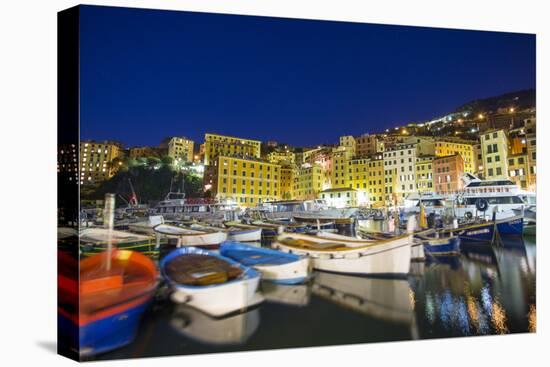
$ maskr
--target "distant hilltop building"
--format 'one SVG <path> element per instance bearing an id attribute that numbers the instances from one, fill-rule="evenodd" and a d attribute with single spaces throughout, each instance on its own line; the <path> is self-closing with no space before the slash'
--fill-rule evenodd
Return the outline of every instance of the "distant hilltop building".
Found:
<path id="1" fill-rule="evenodd" d="M 194 158 L 194 142 L 186 137 L 170 137 L 165 139 L 164 139 L 160 146 L 161 148 L 166 150 L 168 156 L 172 158 L 176 161 L 189 162 L 193 162 Z"/>
<path id="2" fill-rule="evenodd" d="M 123 148 L 120 143 L 108 141 L 100 142 L 89 140 L 80 142 L 79 154 L 80 158 L 79 164 L 80 168 L 80 184 L 94 184 L 104 181 L 113 177 L 118 170 L 124 156 L 123 152 Z"/>

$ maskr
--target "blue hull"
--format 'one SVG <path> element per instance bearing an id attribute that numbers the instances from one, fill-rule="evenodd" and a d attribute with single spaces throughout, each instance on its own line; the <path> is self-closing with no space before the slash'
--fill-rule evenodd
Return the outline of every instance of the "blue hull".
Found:
<path id="1" fill-rule="evenodd" d="M 145 301 L 139 305 L 108 317 L 96 321 L 79 328 L 75 323 L 58 313 L 58 327 L 65 340 L 72 344 L 73 349 L 78 349 L 74 347 L 78 339 L 80 356 L 93 355 L 103 353 L 117 349 L 131 343 L 134 339 L 136 335 L 141 317 L 151 301 Z"/>
<path id="2" fill-rule="evenodd" d="M 441 244 L 434 244 L 435 241 L 426 241 L 424 244 L 424 251 L 429 254 L 433 256 L 437 256 L 458 255 L 460 252 L 460 237 L 451 237 L 453 238 L 448 238 L 446 242 Z"/>
<path id="3" fill-rule="evenodd" d="M 461 240 L 465 242 L 480 242 L 492 241 L 495 235 L 495 226 L 494 222 L 485 223 L 487 224 L 467 226 L 453 230 L 454 234 L 460 237 Z M 513 218 L 509 220 L 503 220 L 497 221 L 496 227 L 497 227 L 499 236 L 522 236 L 523 232 L 523 218 Z"/>

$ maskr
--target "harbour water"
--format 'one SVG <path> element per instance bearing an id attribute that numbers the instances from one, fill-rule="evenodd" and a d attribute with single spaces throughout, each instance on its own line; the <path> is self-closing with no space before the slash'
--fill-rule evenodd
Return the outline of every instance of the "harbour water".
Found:
<path id="1" fill-rule="evenodd" d="M 534 332 L 536 328 L 536 255 L 535 237 L 525 237 L 507 241 L 494 246 L 489 245 L 475 248 L 464 248 L 460 256 L 432 259 L 412 263 L 408 278 L 392 279 L 355 276 L 318 272 L 306 285 L 288 286 L 262 282 L 262 291 L 265 301 L 254 309 L 220 319 L 214 319 L 184 305 L 174 305 L 165 295 L 161 289 L 156 299 L 144 316 L 134 342 L 123 348 L 92 358 L 96 360 L 124 358 L 151 357 L 207 353 L 397 341 L 466 336 Z M 375 228 L 379 224 L 373 221 L 370 225 Z"/>

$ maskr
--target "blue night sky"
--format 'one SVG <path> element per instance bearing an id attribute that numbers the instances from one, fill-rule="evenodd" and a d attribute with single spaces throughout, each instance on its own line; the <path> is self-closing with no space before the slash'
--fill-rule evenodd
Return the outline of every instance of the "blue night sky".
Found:
<path id="1" fill-rule="evenodd" d="M 198 142 L 203 142 L 205 132 L 213 132 L 265 141 L 273 140 L 298 146 L 337 142 L 339 136 L 374 132 L 408 122 L 419 122 L 443 115 L 470 100 L 535 87 L 535 35 L 471 31 L 273 18 L 83 6 L 81 12 L 81 139 L 118 140 L 129 146 L 156 145 L 166 136 L 186 136 Z"/>

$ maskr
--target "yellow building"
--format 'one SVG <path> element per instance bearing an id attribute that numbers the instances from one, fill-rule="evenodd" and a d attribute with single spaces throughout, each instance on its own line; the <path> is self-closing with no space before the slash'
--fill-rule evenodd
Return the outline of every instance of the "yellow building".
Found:
<path id="1" fill-rule="evenodd" d="M 536 177 L 537 173 L 536 148 L 536 133 L 529 133 L 526 135 L 527 145 L 527 153 L 529 173 L 530 180 L 529 183 L 529 187 L 528 187 L 530 191 L 536 191 Z"/>
<path id="2" fill-rule="evenodd" d="M 416 186 L 417 190 L 420 194 L 433 192 L 433 162 L 434 156 L 421 156 L 416 158 Z"/>
<path id="3" fill-rule="evenodd" d="M 281 169 L 281 178 L 280 182 L 281 200 L 287 200 L 294 199 L 294 180 L 296 176 L 296 166 L 281 166 L 280 171 Z"/>
<path id="4" fill-rule="evenodd" d="M 531 181 L 532 183 L 531 176 L 529 166 L 528 153 L 522 154 L 510 155 L 508 159 L 508 171 L 509 178 L 513 181 L 520 187 L 525 190 L 527 190 Z"/>
<path id="5" fill-rule="evenodd" d="M 205 134 L 204 153 L 204 164 L 209 165 L 216 161 L 218 156 L 225 156 L 229 157 L 234 156 L 256 158 L 260 158 L 261 150 L 261 142 L 259 141 L 234 137 L 207 133 Z"/>
<path id="6" fill-rule="evenodd" d="M 295 154 L 288 150 L 284 150 L 286 151 L 274 151 L 268 154 L 267 156 L 267 160 L 272 163 L 281 164 L 292 165 L 296 163 L 296 161 Z"/>
<path id="7" fill-rule="evenodd" d="M 168 156 L 172 157 L 175 161 L 188 162 L 193 162 L 194 158 L 193 154 L 194 148 L 194 142 L 191 140 L 184 137 L 171 137 L 167 142 L 167 150 Z"/>
<path id="8" fill-rule="evenodd" d="M 80 144 L 80 160 L 79 164 L 80 170 L 80 184 L 94 184 L 111 178 L 118 171 L 119 167 L 122 163 L 121 161 L 118 162 L 114 159 L 122 157 L 122 150 L 120 145 L 116 143 L 106 141 L 101 143 L 93 141 L 82 141 Z"/>
<path id="9" fill-rule="evenodd" d="M 232 201 L 241 206 L 250 207 L 262 202 L 279 200 L 281 193 L 280 189 L 281 175 L 281 171 L 279 165 L 255 159 L 223 156 L 218 156 L 213 168 L 212 187 L 213 194 L 218 200 L 228 201 Z"/>
<path id="10" fill-rule="evenodd" d="M 371 158 L 370 162 L 368 162 L 368 180 L 367 184 L 368 192 L 368 200 L 370 207 L 375 208 L 384 206 L 384 192 L 385 184 L 384 180 L 385 178 L 384 161 L 381 154 L 379 156 Z"/>
<path id="11" fill-rule="evenodd" d="M 354 137 L 350 135 L 346 136 L 341 136 L 339 139 L 339 145 L 342 146 L 343 146 L 351 150 L 352 151 L 352 155 L 355 156 L 356 154 L 356 142 Z"/>
<path id="12" fill-rule="evenodd" d="M 297 168 L 294 180 L 294 199 L 303 200 L 315 199 L 322 190 L 323 176 L 322 168 L 318 165 L 312 165 L 307 163 L 298 168 Z"/>
<path id="13" fill-rule="evenodd" d="M 504 130 L 496 130 L 494 131 L 486 132 L 481 135 L 481 149 L 484 171 L 484 178 L 489 180 L 493 179 L 508 178 L 508 138 Z"/>
<path id="14" fill-rule="evenodd" d="M 352 183 L 352 175 L 351 168 L 349 164 L 353 154 L 351 150 L 345 147 L 339 147 L 332 150 L 332 159 L 331 184 L 331 188 L 341 188 L 345 187 L 349 188 Z"/>
<path id="15" fill-rule="evenodd" d="M 448 156 L 452 155 L 457 154 L 461 155 L 464 163 L 464 172 L 469 173 L 476 174 L 476 161 L 474 145 L 469 143 L 457 141 L 435 141 L 435 155 L 438 157 Z"/>
<path id="16" fill-rule="evenodd" d="M 366 205 L 370 207 L 379 207 L 384 205 L 384 170 L 383 159 L 380 157 L 375 157 L 371 158 L 359 158 L 348 160 L 348 171 L 351 169 L 348 180 L 349 187 L 357 191 L 357 205 Z"/>

